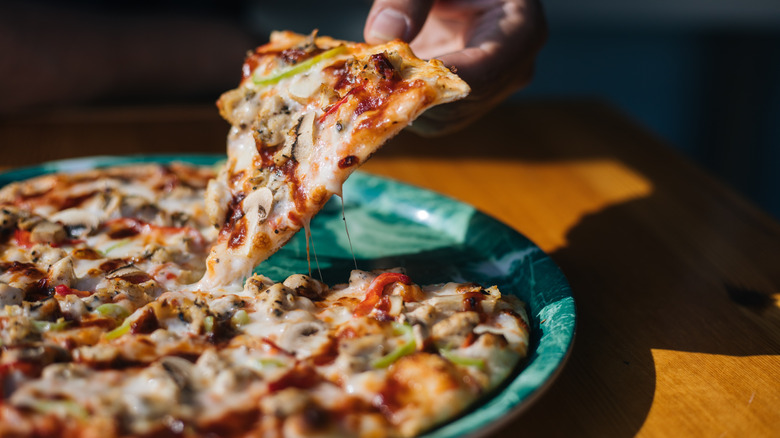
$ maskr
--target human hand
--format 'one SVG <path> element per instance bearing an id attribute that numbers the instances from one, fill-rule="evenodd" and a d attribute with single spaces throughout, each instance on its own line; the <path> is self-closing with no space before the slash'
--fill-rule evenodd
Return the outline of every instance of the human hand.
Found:
<path id="1" fill-rule="evenodd" d="M 409 42 L 416 55 L 424 59 L 436 58 L 456 69 L 457 74 L 473 88 L 471 94 L 461 101 L 433 108 L 422 115 L 412 126 L 413 130 L 424 135 L 442 134 L 456 130 L 475 120 L 514 92 L 528 84 L 532 78 L 535 58 L 547 38 L 547 25 L 539 0 L 375 0 L 366 22 L 363 35 L 368 43 L 377 44 L 397 38 Z"/>

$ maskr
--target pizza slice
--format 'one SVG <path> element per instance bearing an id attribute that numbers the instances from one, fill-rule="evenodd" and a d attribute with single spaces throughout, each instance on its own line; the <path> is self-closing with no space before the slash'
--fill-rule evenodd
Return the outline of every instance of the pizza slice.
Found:
<path id="1" fill-rule="evenodd" d="M 243 77 L 239 87 L 222 95 L 218 102 L 220 113 L 232 125 L 228 137 L 227 162 L 217 178 L 208 185 L 206 205 L 210 220 L 219 231 L 219 236 L 209 255 L 205 275 L 196 287 L 207 290 L 243 281 L 255 266 L 273 254 L 299 230 L 308 226 L 310 220 L 333 194 L 339 195 L 345 179 L 384 143 L 432 106 L 462 98 L 469 93 L 469 86 L 437 60 L 424 61 L 414 56 L 407 44 L 397 41 L 375 46 L 289 32 L 274 32 L 269 43 L 258 48 L 248 56 L 243 66 Z"/>

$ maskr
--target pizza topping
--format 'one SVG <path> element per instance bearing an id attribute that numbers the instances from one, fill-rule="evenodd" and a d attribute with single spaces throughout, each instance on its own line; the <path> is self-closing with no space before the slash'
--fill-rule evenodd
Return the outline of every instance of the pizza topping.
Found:
<path id="1" fill-rule="evenodd" d="M 76 276 L 74 268 L 73 260 L 69 255 L 52 264 L 48 271 L 47 276 L 49 280 L 49 284 L 55 287 L 55 291 L 57 286 L 64 286 L 69 287 L 76 280 Z"/>
<path id="2" fill-rule="evenodd" d="M 317 64 L 328 59 L 332 58 L 347 52 L 346 46 L 339 46 L 330 49 L 304 61 L 298 63 L 291 67 L 262 76 L 255 75 L 252 80 L 255 85 L 260 86 L 266 86 L 273 85 L 286 78 L 289 78 L 302 73 L 312 68 Z"/>
<path id="3" fill-rule="evenodd" d="M 225 436 L 413 436 L 461 412 L 481 394 L 497 386 L 527 351 L 529 326 L 521 304 L 475 284 L 444 283 L 421 287 L 400 269 L 370 272 L 353 270 L 348 283 L 331 287 L 307 275 L 293 275 L 278 283 L 252 270 L 303 227 L 333 194 L 340 194 L 343 181 L 387 140 L 429 106 L 465 96 L 469 88 L 438 62 L 417 60 L 406 45 L 397 41 L 378 47 L 337 41 L 324 37 L 279 33 L 246 59 L 241 86 L 219 98 L 220 113 L 233 125 L 228 135 L 228 159 L 220 170 L 181 165 L 140 165 L 44 176 L 0 188 L 0 436 Z"/>
<path id="4" fill-rule="evenodd" d="M 386 368 L 402 357 L 411 354 L 417 350 L 417 344 L 413 332 L 412 326 L 397 323 L 393 323 L 393 330 L 395 335 L 402 335 L 401 344 L 393 349 L 390 353 L 372 362 L 371 366 L 375 368 Z"/>
<path id="5" fill-rule="evenodd" d="M 358 158 L 353 155 L 349 155 L 339 160 L 338 164 L 339 168 L 343 168 L 342 169 L 354 166 L 354 165 L 358 164 L 359 160 Z"/>
<path id="6" fill-rule="evenodd" d="M 480 322 L 479 315 L 475 312 L 469 311 L 455 313 L 433 325 L 431 329 L 431 335 L 436 345 L 441 349 L 453 348 L 462 345 Z"/>
<path id="7" fill-rule="evenodd" d="M 115 320 L 121 322 L 125 320 L 130 314 L 126 307 L 118 304 L 110 303 L 107 303 L 99 305 L 95 310 L 98 314 Z"/>
<path id="8" fill-rule="evenodd" d="M 465 356 L 461 356 L 449 350 L 443 349 L 439 351 L 441 355 L 451 362 L 457 365 L 471 367 L 475 367 L 484 370 L 486 366 L 484 359 Z"/>
<path id="9" fill-rule="evenodd" d="M 44 220 L 41 220 L 30 230 L 29 240 L 34 243 L 46 243 L 54 245 L 61 243 L 68 237 L 63 226 L 55 223 Z"/>
<path id="10" fill-rule="evenodd" d="M 19 210 L 11 206 L 7 206 L 0 209 L 0 234 L 5 234 L 16 228 L 19 215 Z"/>
<path id="11" fill-rule="evenodd" d="M 28 231 L 20 229 L 16 229 L 14 232 L 14 239 L 19 247 L 24 248 L 33 248 L 34 244 L 31 239 L 31 233 Z"/>
<path id="12" fill-rule="evenodd" d="M 411 284 L 411 279 L 404 274 L 392 272 L 387 272 L 381 274 L 374 279 L 369 286 L 364 300 L 359 304 L 355 311 L 355 316 L 364 316 L 369 314 L 376 306 L 384 295 L 386 287 L 394 283 L 399 282 L 405 284 Z"/>
<path id="13" fill-rule="evenodd" d="M 0 307 L 19 305 L 22 304 L 23 300 L 24 294 L 22 290 L 5 283 L 0 282 Z"/>

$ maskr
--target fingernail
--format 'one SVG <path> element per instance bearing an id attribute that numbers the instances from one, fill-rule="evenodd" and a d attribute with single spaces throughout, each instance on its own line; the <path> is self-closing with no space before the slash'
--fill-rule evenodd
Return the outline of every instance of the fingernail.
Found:
<path id="1" fill-rule="evenodd" d="M 388 8 L 381 11 L 374 20 L 371 28 L 370 35 L 377 40 L 388 41 L 398 38 L 404 39 L 407 33 L 409 19 L 402 13 L 393 9 Z"/>

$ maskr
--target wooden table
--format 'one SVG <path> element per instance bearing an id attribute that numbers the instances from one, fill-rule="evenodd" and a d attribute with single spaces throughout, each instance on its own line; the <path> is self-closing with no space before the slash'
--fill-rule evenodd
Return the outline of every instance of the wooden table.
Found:
<path id="1" fill-rule="evenodd" d="M 503 437 L 658 436 L 756 437 L 780 435 L 780 225 L 684 159 L 614 109 L 599 102 L 526 102 L 505 107 L 466 131 L 441 139 L 424 139 L 405 134 L 392 141 L 363 168 L 453 196 L 505 222 L 533 240 L 559 264 L 574 289 L 579 318 L 576 341 L 569 360 L 550 389 L 497 436 Z M 67 111 L 6 119 L 0 123 L 0 167 L 34 164 L 46 160 L 87 155 L 172 152 L 223 152 L 227 127 L 212 107 L 166 107 Z"/>

